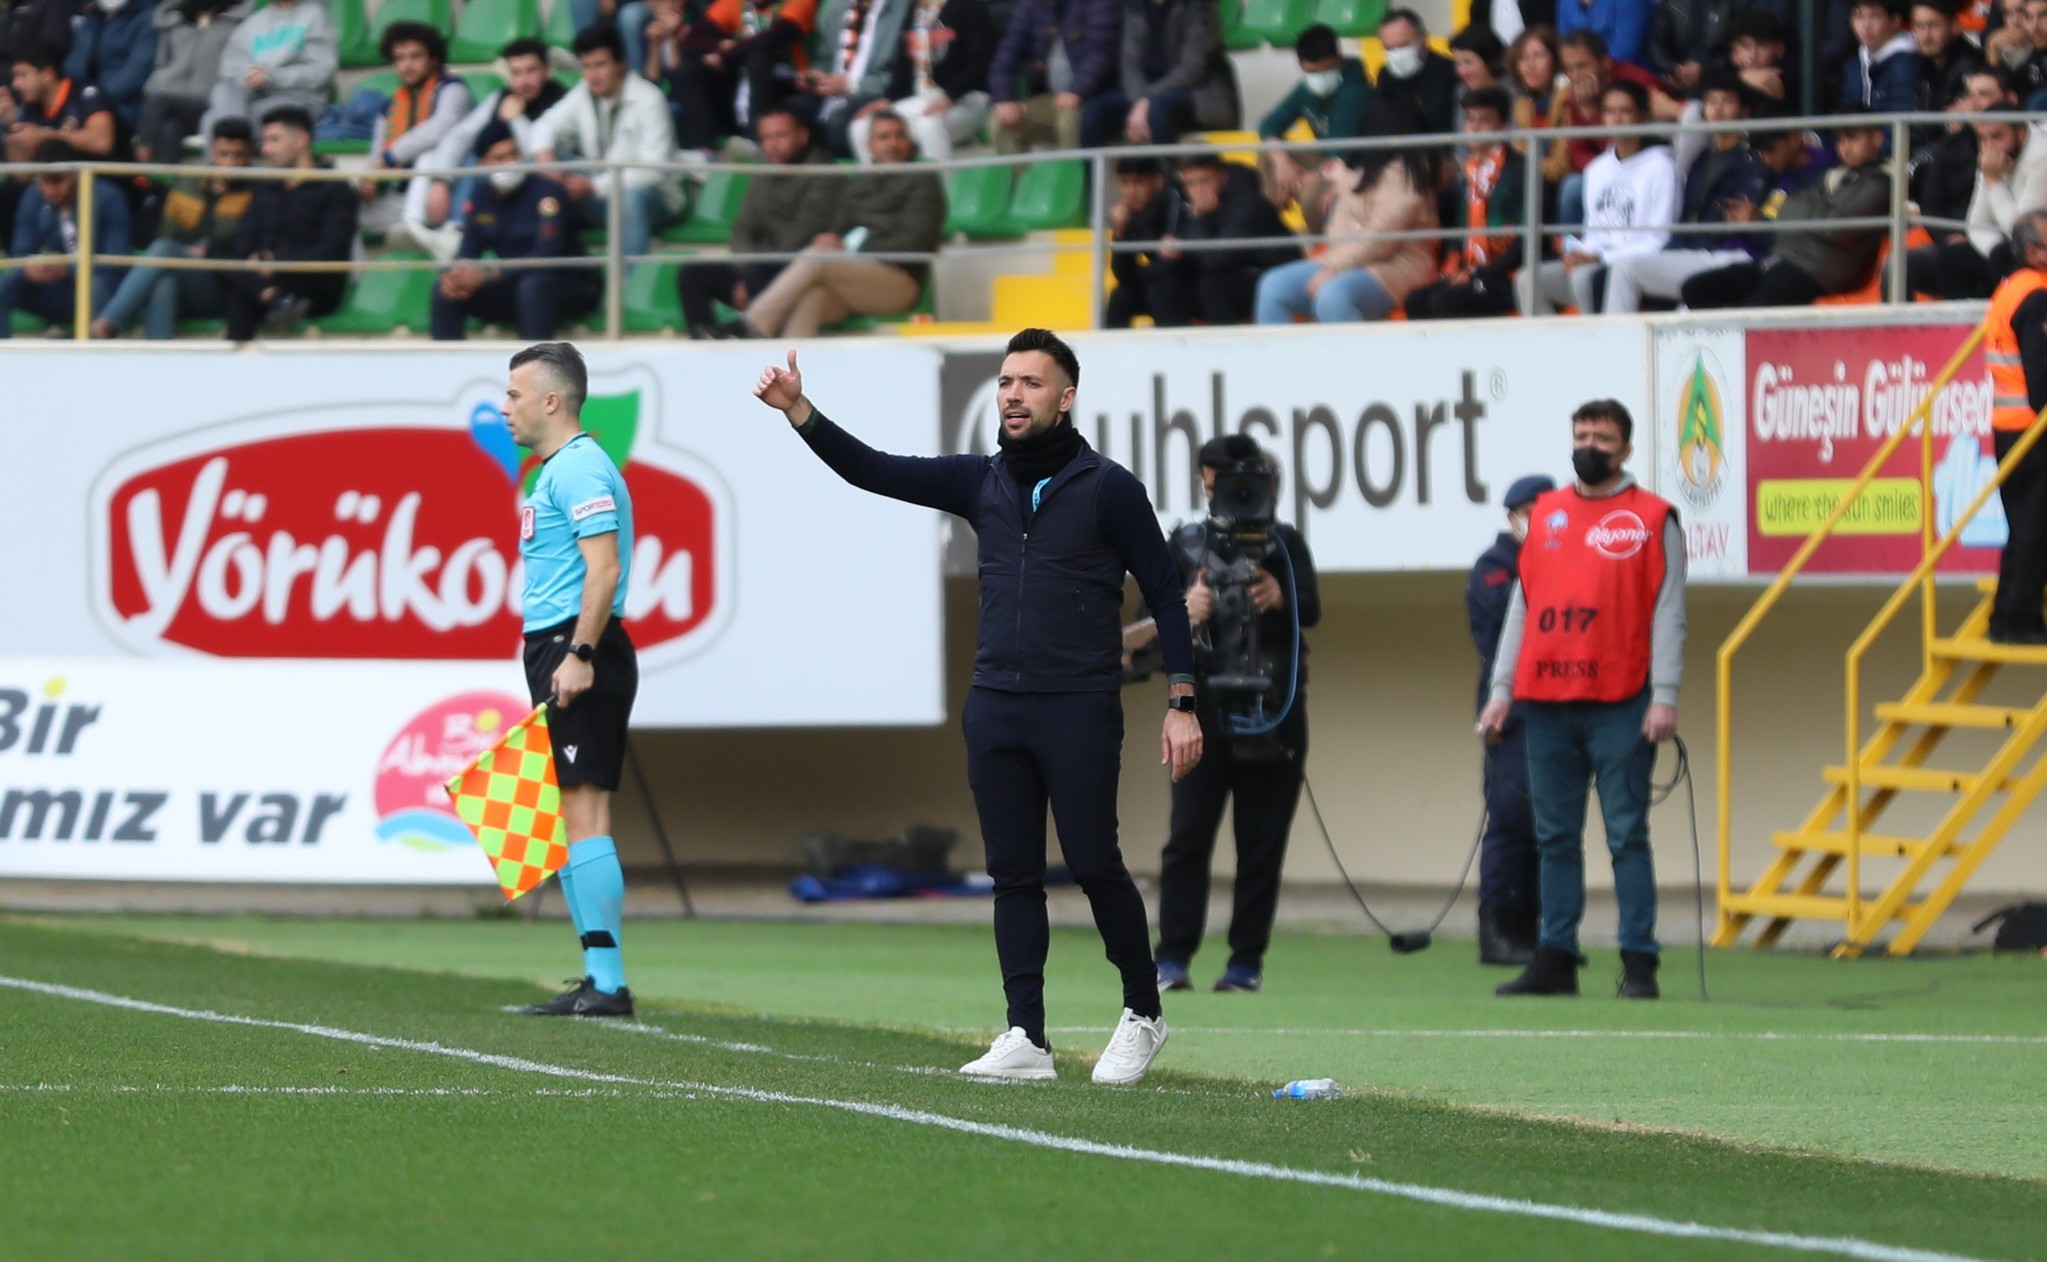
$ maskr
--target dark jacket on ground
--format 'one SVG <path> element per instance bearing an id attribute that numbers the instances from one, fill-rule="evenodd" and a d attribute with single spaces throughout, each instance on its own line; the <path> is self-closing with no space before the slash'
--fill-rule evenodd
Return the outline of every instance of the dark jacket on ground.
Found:
<path id="1" fill-rule="evenodd" d="M 938 15 L 934 33 L 950 33 L 949 41 L 934 49 L 935 55 L 930 71 L 933 84 L 955 102 L 972 92 L 987 92 L 996 37 L 983 0 L 947 0 Z M 890 100 L 906 100 L 916 94 L 915 63 L 908 41 L 913 38 L 915 22 L 913 17 L 905 29 L 904 44 L 894 59 L 887 95 Z"/>
<path id="2" fill-rule="evenodd" d="M 994 55 L 988 85 L 994 102 L 1019 101 L 1048 92 L 1047 63 L 1054 41 L 1063 42 L 1073 73 L 1071 91 L 1087 100 L 1117 87 L 1121 45 L 1122 7 L 1111 0 L 1020 0 Z"/>
<path id="3" fill-rule="evenodd" d="M 1684 179 L 1680 222 L 1710 225 L 1725 222 L 1724 204 L 1731 200 L 1747 200 L 1760 212 L 1769 204 L 1776 180 L 1775 172 L 1745 141 L 1734 150 L 1725 152 L 1709 148 L 1696 157 Z M 1765 234 L 1749 234 L 1734 230 L 1718 234 L 1674 233 L 1665 248 L 1671 250 L 1744 250 L 1757 259 L 1769 253 L 1772 238 Z"/>
<path id="4" fill-rule="evenodd" d="M 1866 282 L 1887 233 L 1882 227 L 1846 229 L 1826 227 L 1823 222 L 1805 230 L 1788 230 L 1776 236 L 1776 256 L 1809 272 L 1828 295 L 1846 292 Z M 1831 170 L 1785 200 L 1777 218 L 1783 223 L 1883 216 L 1889 210 L 1890 178 L 1882 159 L 1860 168 Z"/>
<path id="5" fill-rule="evenodd" d="M 1404 102 L 1419 113 L 1425 124 L 1422 134 L 1445 134 L 1454 132 L 1457 97 L 1462 90 L 1451 60 L 1429 49 L 1417 73 L 1405 80 L 1382 71 L 1374 87 L 1382 98 Z"/>
<path id="6" fill-rule="evenodd" d="M 158 38 L 154 0 L 131 0 L 118 12 L 110 15 L 91 5 L 74 21 L 72 44 L 64 65 L 65 76 L 79 83 L 96 85 L 111 101 L 125 128 L 132 129 L 139 118 L 144 86 L 155 69 Z"/>
<path id="7" fill-rule="evenodd" d="M 344 261 L 350 258 L 357 229 L 359 200 L 353 186 L 346 181 L 308 180 L 292 183 L 276 180 L 258 182 L 233 244 L 233 255 L 244 260 L 265 251 L 281 263 L 293 261 Z M 347 273 L 338 271 L 309 275 L 300 289 L 317 302 L 337 300 L 347 282 Z"/>
<path id="8" fill-rule="evenodd" d="M 1343 80 L 1336 93 L 1328 97 L 1320 97 L 1311 92 L 1303 80 L 1260 122 L 1259 133 L 1262 138 L 1273 139 L 1281 137 L 1298 121 L 1306 120 L 1317 139 L 1354 138 L 1363 134 L 1365 115 L 1373 90 L 1361 60 L 1346 56 L 1342 66 Z"/>
<path id="9" fill-rule="evenodd" d="M 1232 162 L 1225 165 L 1225 183 L 1215 212 L 1206 216 L 1194 214 L 1190 205 L 1182 208 L 1178 235 L 1184 242 L 1287 237 L 1293 235 L 1276 208 L 1264 197 L 1257 174 L 1249 168 Z M 1226 250 L 1184 252 L 1179 263 L 1192 273 L 1210 273 L 1249 269 L 1261 271 L 1300 259 L 1300 247 L 1278 245 Z"/>
<path id="10" fill-rule="evenodd" d="M 927 170 L 878 167 L 872 173 L 844 179 L 845 187 L 838 204 L 832 231 L 842 237 L 857 227 L 865 227 L 868 234 L 860 249 L 864 253 L 900 253 L 935 252 L 940 242 L 948 205 L 940 176 Z M 921 285 L 928 278 L 929 266 L 921 263 L 897 263 Z"/>
<path id="11" fill-rule="evenodd" d="M 1168 675 L 1192 679 L 1194 660 L 1183 589 L 1145 488 L 1131 473 L 1086 446 L 1042 487 L 1037 510 L 1000 456 L 905 457 L 876 452 L 816 412 L 800 432 L 815 453 L 846 482 L 863 490 L 954 514 L 975 528 L 980 582 L 979 640 L 972 686 L 1019 693 L 1116 691 L 1121 685 L 1123 579 L 1126 572 L 1135 576 L 1157 629 Z"/>
<path id="12" fill-rule="evenodd" d="M 849 177 L 774 175 L 774 171 L 833 165 L 832 155 L 821 146 L 813 145 L 794 168 L 767 166 L 751 178 L 736 217 L 730 243 L 734 253 L 793 253 L 804 249 L 817 235 L 832 231 L 841 197 Z"/>
<path id="13" fill-rule="evenodd" d="M 1172 91 L 1191 92 L 1196 126 L 1204 130 L 1233 129 L 1240 125 L 1241 111 L 1233 68 L 1223 44 L 1220 11 L 1214 0 L 1125 0 L 1120 63 L 1121 90 L 1133 101 Z"/>

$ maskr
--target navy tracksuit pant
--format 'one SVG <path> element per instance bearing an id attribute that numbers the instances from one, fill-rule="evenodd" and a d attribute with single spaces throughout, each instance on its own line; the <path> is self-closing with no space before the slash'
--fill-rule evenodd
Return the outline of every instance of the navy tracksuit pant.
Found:
<path id="1" fill-rule="evenodd" d="M 1535 916 L 1539 908 L 1539 863 L 1531 804 L 1525 718 L 1517 706 L 1504 731 L 1501 743 L 1485 752 L 1484 791 L 1488 819 L 1480 854 L 1479 905 L 1515 915 Z"/>
<path id="2" fill-rule="evenodd" d="M 1038 1045 L 1045 1046 L 1044 967 L 1050 945 L 1044 886 L 1048 803 L 1065 862 L 1088 900 L 1108 958 L 1121 974 L 1125 1005 L 1144 1018 L 1161 1015 L 1144 902 L 1121 857 L 1118 841 L 1117 798 L 1123 730 L 1120 694 L 1113 690 L 1065 693 L 1011 693 L 975 686 L 968 695 L 963 718 L 968 768 L 995 894 L 994 925 L 1010 1025 L 1024 1029 Z"/>

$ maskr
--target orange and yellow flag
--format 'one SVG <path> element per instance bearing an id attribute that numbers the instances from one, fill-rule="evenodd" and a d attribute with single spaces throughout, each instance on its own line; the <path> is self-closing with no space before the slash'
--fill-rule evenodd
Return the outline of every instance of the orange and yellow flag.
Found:
<path id="1" fill-rule="evenodd" d="M 477 838 L 508 901 L 535 888 L 567 863 L 568 850 L 560 814 L 560 794 L 552 752 L 545 703 L 513 726 L 445 785 L 457 812 Z"/>

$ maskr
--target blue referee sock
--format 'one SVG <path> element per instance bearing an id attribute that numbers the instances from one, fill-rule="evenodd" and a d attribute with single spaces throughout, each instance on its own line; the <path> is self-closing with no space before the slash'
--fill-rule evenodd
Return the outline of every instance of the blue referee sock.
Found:
<path id="1" fill-rule="evenodd" d="M 575 910 L 574 919 L 582 938 L 586 973 L 600 992 L 615 993 L 625 986 L 621 947 L 624 879 L 613 838 L 601 835 L 572 844 L 568 868 L 564 870 L 564 890 Z"/>

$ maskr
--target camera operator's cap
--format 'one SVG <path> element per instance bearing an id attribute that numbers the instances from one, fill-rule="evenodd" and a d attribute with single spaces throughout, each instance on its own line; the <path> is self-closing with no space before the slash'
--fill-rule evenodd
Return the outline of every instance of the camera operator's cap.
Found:
<path id="1" fill-rule="evenodd" d="M 1529 475 L 1516 480 L 1509 488 L 1503 501 L 1504 507 L 1510 511 L 1529 505 L 1542 495 L 1555 490 L 1557 485 L 1552 478 L 1544 475 Z"/>

